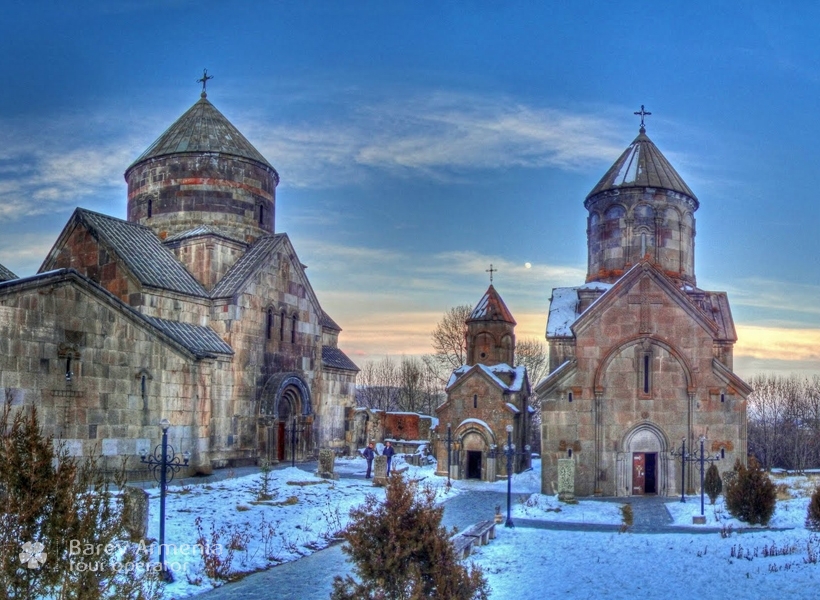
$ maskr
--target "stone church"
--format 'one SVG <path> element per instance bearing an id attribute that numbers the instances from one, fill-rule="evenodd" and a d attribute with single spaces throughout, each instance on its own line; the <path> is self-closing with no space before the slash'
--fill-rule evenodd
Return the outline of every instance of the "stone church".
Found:
<path id="1" fill-rule="evenodd" d="M 0 267 L 0 388 L 13 406 L 36 405 L 47 432 L 62 440 L 73 455 L 101 454 L 108 468 L 118 465 L 123 456 L 137 462 L 140 450 L 152 450 L 160 438 L 159 420 L 170 419 L 169 439 L 178 452 L 190 451 L 192 470 L 203 473 L 221 467 L 312 456 L 318 447 L 341 447 L 345 442 L 345 415 L 354 408 L 357 367 L 338 347 L 339 326 L 325 313 L 288 236 L 275 228 L 277 171 L 207 99 L 204 87 L 200 99 L 126 169 L 127 201 L 126 221 L 77 207 L 35 276 L 20 278 Z"/>
<path id="2" fill-rule="evenodd" d="M 447 476 L 449 463 L 450 477 L 454 479 L 476 479 L 491 481 L 507 476 L 506 458 L 504 448 L 508 438 L 507 427 L 511 428 L 510 438 L 517 452 L 513 461 L 513 472 L 517 473 L 530 467 L 531 459 L 526 447 L 532 420 L 532 409 L 529 405 L 531 390 L 526 368 L 522 366 L 513 367 L 515 352 L 515 320 L 500 296 L 491 284 L 466 321 L 466 364 L 454 370 L 447 384 L 445 402 L 436 408 L 437 426 L 434 452 L 437 459 L 437 475 Z M 448 461 L 448 432 L 450 441 L 450 456 Z"/>
<path id="3" fill-rule="evenodd" d="M 552 290 L 546 334 L 549 353 L 549 375 L 535 387 L 542 404 L 542 492 L 556 494 L 557 459 L 572 457 L 575 463 L 575 495 L 619 496 L 654 494 L 665 496 L 681 494 L 681 462 L 670 453 L 680 450 L 684 440 L 689 451 L 705 436 L 707 454 L 720 454 L 724 468 L 731 468 L 736 459 L 747 460 L 746 399 L 752 389 L 733 372 L 733 347 L 737 338 L 726 293 L 698 289 L 695 274 L 695 213 L 699 206 L 698 199 L 646 134 L 642 108 L 640 133 L 586 197 L 588 264 L 585 284 Z M 687 491 L 699 488 L 699 474 L 687 468 Z"/>

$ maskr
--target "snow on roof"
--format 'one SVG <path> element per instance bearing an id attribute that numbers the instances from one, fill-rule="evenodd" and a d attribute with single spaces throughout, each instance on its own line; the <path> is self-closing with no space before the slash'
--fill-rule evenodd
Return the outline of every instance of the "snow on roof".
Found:
<path id="1" fill-rule="evenodd" d="M 515 414 L 519 414 L 520 410 L 514 405 L 508 402 L 509 403 L 506 403 L 507 408 L 513 413 Z"/>
<path id="2" fill-rule="evenodd" d="M 491 366 L 480 364 L 470 366 L 464 365 L 453 371 L 448 381 L 446 388 L 449 388 L 457 382 L 461 377 L 474 368 L 478 368 L 485 372 L 498 386 L 507 391 L 512 392 L 518 392 L 522 390 L 526 372 L 526 368 L 522 365 L 516 367 L 512 367 L 504 363 Z M 513 377 L 509 385 L 498 376 L 500 375 L 507 375 Z"/>
<path id="3" fill-rule="evenodd" d="M 467 424 L 476 424 L 485 428 L 492 433 L 492 430 L 488 424 L 484 421 L 480 419 L 474 418 L 467 418 L 462 421 L 459 427 L 461 427 Z"/>
<path id="4" fill-rule="evenodd" d="M 609 290 L 613 284 L 600 282 L 596 282 L 577 287 L 553 288 L 546 333 L 547 337 L 571 337 L 572 333 L 570 328 L 580 315 L 578 311 L 579 300 L 578 299 L 578 290 Z"/>
<path id="5" fill-rule="evenodd" d="M 634 141 L 629 150 L 629 154 L 623 162 L 619 171 L 613 179 L 613 185 L 621 185 L 636 182 L 638 174 L 641 145 Z"/>

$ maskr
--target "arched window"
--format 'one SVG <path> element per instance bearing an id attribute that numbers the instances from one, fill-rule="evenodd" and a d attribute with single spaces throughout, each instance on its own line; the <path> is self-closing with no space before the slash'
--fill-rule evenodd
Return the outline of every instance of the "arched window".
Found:
<path id="1" fill-rule="evenodd" d="M 298 319 L 297 315 L 293 315 L 292 320 L 291 340 L 291 344 L 296 342 L 296 338 L 297 326 Z"/>
<path id="2" fill-rule="evenodd" d="M 264 205 L 260 203 L 259 208 L 259 220 L 258 222 L 260 226 L 264 226 L 264 214 L 265 212 Z"/>
<path id="3" fill-rule="evenodd" d="M 147 218 L 151 218 L 152 217 L 153 207 L 153 200 L 149 197 L 147 204 Z"/>
<path id="4" fill-rule="evenodd" d="M 266 339 L 270 340 L 272 337 L 272 331 L 274 318 L 273 315 L 273 311 L 270 307 L 267 311 L 266 334 Z"/>
<path id="5" fill-rule="evenodd" d="M 73 373 L 71 370 L 71 356 L 67 356 L 69 357 L 66 357 L 66 366 L 65 377 L 66 381 L 70 382 L 72 379 Z"/>
<path id="6" fill-rule="evenodd" d="M 477 394 L 474 394 L 473 399 L 473 408 L 477 408 Z"/>
<path id="7" fill-rule="evenodd" d="M 280 341 L 284 341 L 284 333 L 285 317 L 285 313 L 283 309 L 280 314 Z"/>

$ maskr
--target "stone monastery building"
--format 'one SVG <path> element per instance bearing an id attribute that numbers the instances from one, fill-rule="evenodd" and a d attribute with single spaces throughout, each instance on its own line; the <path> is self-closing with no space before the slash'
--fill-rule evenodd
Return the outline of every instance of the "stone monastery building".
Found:
<path id="1" fill-rule="evenodd" d="M 649 138 L 642 123 L 638 136 L 587 196 L 584 205 L 587 211 L 588 272 L 583 286 L 553 289 L 547 324 L 549 374 L 535 389 L 542 403 L 542 492 L 557 493 L 557 459 L 571 457 L 575 462 L 575 494 L 618 496 L 651 494 L 670 495 L 681 494 L 681 462 L 669 453 L 680 450 L 684 440 L 691 450 L 704 435 L 708 454 L 721 454 L 725 468 L 731 468 L 736 459 L 747 459 L 746 400 L 752 389 L 733 373 L 733 347 L 737 338 L 726 293 L 698 289 L 695 274 L 695 212 L 699 206 L 698 199 Z M 686 489 L 698 489 L 694 469 L 687 469 Z"/>
<path id="2" fill-rule="evenodd" d="M 342 447 L 345 442 L 345 415 L 352 414 L 357 368 L 336 345 L 341 328 L 324 312 L 288 236 L 275 230 L 276 170 L 208 100 L 204 88 L 200 99 L 127 168 L 127 221 L 77 208 L 35 276 L 19 278 L 0 266 L 0 389 L 15 406 L 36 405 L 47 432 L 65 441 L 72 455 L 102 454 L 109 468 L 159 443 L 161 418 L 170 419 L 169 439 L 178 452 L 191 451 L 193 471 L 208 472 L 215 467 L 253 463 L 261 458 L 283 460 L 291 458 L 291 430 L 297 430 L 296 458 L 313 454 L 318 447 Z"/>
<path id="3" fill-rule="evenodd" d="M 511 428 L 509 436 L 517 452 L 513 464 L 513 472 L 517 473 L 531 466 L 530 452 L 523 450 L 529 439 L 532 411 L 529 402 L 531 391 L 526 368 L 522 366 L 513 367 L 515 354 L 515 320 L 500 296 L 491 284 L 466 321 L 466 364 L 453 371 L 446 388 L 446 401 L 435 409 L 438 422 L 435 444 L 435 455 L 437 459 L 437 474 L 446 476 L 449 464 L 450 477 L 456 479 L 480 479 L 490 482 L 508 475 L 504 447 L 508 439 L 507 427 Z M 448 432 L 450 440 L 450 456 L 448 461 Z"/>

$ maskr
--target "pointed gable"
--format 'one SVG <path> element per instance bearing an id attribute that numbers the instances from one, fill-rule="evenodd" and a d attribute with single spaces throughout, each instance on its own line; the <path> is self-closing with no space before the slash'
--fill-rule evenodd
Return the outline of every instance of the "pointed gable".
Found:
<path id="1" fill-rule="evenodd" d="M 77 208 L 52 249 L 40 268 L 40 272 L 56 268 L 70 267 L 78 269 L 94 281 L 112 281 L 118 268 L 117 261 L 111 259 L 113 254 L 140 285 L 198 297 L 208 297 L 208 293 L 162 243 L 150 228 L 84 209 Z M 96 247 L 96 254 L 88 241 L 79 241 L 78 230 L 86 231 Z M 119 296 L 125 290 L 110 290 Z"/>
<path id="2" fill-rule="evenodd" d="M 18 277 L 12 272 L 1 264 L 0 265 L 0 282 L 14 280 Z"/>

